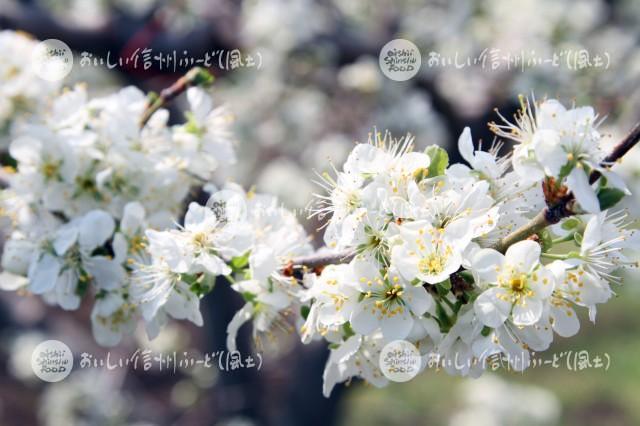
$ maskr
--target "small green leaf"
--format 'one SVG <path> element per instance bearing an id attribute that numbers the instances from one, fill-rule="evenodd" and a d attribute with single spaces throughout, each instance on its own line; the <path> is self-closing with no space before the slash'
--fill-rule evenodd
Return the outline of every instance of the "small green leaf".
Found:
<path id="1" fill-rule="evenodd" d="M 302 305 L 304 306 L 301 306 L 300 311 L 301 317 L 305 320 L 307 319 L 310 311 L 310 307 L 306 305 Z"/>
<path id="2" fill-rule="evenodd" d="M 431 161 L 428 170 L 428 177 L 432 178 L 433 177 L 444 175 L 445 171 L 449 164 L 449 157 L 446 151 L 442 148 L 436 145 L 432 145 L 426 148 L 425 153 L 429 156 Z"/>
<path id="3" fill-rule="evenodd" d="M 448 294 L 452 287 L 450 279 L 448 279 L 444 281 L 436 284 L 436 288 L 438 293 L 440 296 L 444 296 Z"/>
<path id="4" fill-rule="evenodd" d="M 575 166 L 576 165 L 575 161 L 568 161 L 566 164 L 561 167 L 558 178 L 557 183 L 558 181 L 558 185 L 569 175 Z"/>
<path id="5" fill-rule="evenodd" d="M 582 245 L 582 241 L 583 237 L 582 234 L 576 232 L 574 235 L 574 239 L 577 245 L 580 246 Z"/>
<path id="6" fill-rule="evenodd" d="M 352 328 L 349 322 L 347 322 L 343 324 L 343 328 L 344 334 L 343 340 L 347 340 L 350 337 L 355 335 L 355 333 Z"/>
<path id="7" fill-rule="evenodd" d="M 196 67 L 187 72 L 186 77 L 191 85 L 196 86 L 208 87 L 212 85 L 215 79 L 213 75 L 209 71 L 204 68 L 200 67 Z"/>
<path id="8" fill-rule="evenodd" d="M 481 334 L 483 337 L 487 337 L 491 332 L 492 330 L 493 329 L 487 326 L 484 326 L 481 332 Z"/>
<path id="9" fill-rule="evenodd" d="M 243 299 L 247 302 L 252 303 L 255 301 L 256 297 L 256 295 L 252 293 L 248 292 L 243 292 L 242 294 L 241 292 Z"/>
<path id="10" fill-rule="evenodd" d="M 242 270 L 243 269 L 249 264 L 249 259 L 250 253 L 248 250 L 246 253 L 240 256 L 235 257 L 231 259 L 230 265 L 232 269 L 233 270 L 237 272 Z"/>
<path id="11" fill-rule="evenodd" d="M 601 210 L 605 210 L 610 208 L 616 205 L 625 195 L 624 191 L 617 188 L 602 188 L 598 190 L 597 196 L 600 204 Z"/>
<path id="12" fill-rule="evenodd" d="M 576 229 L 581 223 L 581 222 L 578 218 L 572 217 L 563 222 L 561 225 L 562 230 L 570 231 Z"/>

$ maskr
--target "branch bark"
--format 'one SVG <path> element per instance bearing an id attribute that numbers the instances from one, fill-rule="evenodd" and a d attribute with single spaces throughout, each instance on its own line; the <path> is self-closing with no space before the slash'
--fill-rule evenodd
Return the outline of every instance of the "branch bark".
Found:
<path id="1" fill-rule="evenodd" d="M 346 251 L 342 252 L 325 254 L 319 254 L 295 258 L 290 262 L 288 268 L 291 269 L 299 269 L 304 268 L 313 269 L 333 264 L 341 264 L 350 262 L 355 257 L 356 253 L 351 251 Z"/>
<path id="2" fill-rule="evenodd" d="M 148 104 L 140 120 L 140 127 L 143 128 L 150 118 L 155 112 L 187 90 L 190 87 L 205 84 L 209 84 L 213 78 L 207 71 L 199 67 L 194 67 L 170 86 L 162 90 L 157 98 Z"/>

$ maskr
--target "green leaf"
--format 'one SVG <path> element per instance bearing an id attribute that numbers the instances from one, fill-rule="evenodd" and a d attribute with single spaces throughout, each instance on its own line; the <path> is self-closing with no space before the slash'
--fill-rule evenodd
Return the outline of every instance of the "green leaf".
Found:
<path id="1" fill-rule="evenodd" d="M 428 169 L 428 173 L 427 177 L 431 178 L 434 177 L 444 175 L 445 171 L 449 164 L 449 157 L 446 151 L 442 148 L 436 145 L 432 145 L 426 148 L 425 153 L 429 156 L 431 161 Z"/>
<path id="2" fill-rule="evenodd" d="M 473 276 L 471 272 L 467 270 L 463 270 L 463 271 L 458 272 L 458 275 L 462 277 L 468 284 L 474 284 L 474 280 Z"/>
<path id="3" fill-rule="evenodd" d="M 491 332 L 492 330 L 493 329 L 487 326 L 484 326 L 481 332 L 481 334 L 483 337 L 487 337 Z"/>
<path id="4" fill-rule="evenodd" d="M 310 311 L 310 307 L 306 305 L 302 305 L 304 306 L 301 306 L 300 311 L 301 317 L 305 320 L 307 319 Z"/>
<path id="5" fill-rule="evenodd" d="M 452 287 L 450 279 L 448 279 L 444 281 L 436 284 L 436 288 L 438 293 L 440 296 L 444 296 L 448 294 Z"/>
<path id="6" fill-rule="evenodd" d="M 250 253 L 248 250 L 246 253 L 240 256 L 235 257 L 231 259 L 230 266 L 234 272 L 238 272 L 242 270 L 246 267 L 248 266 Z"/>
<path id="7" fill-rule="evenodd" d="M 558 185 L 569 175 L 575 166 L 576 165 L 575 161 L 568 161 L 566 164 L 561 167 L 558 178 L 557 183 L 558 181 Z"/>
<path id="8" fill-rule="evenodd" d="M 564 230 L 569 231 L 576 229 L 581 223 L 581 221 L 577 218 L 573 217 L 566 220 L 561 224 L 561 228 Z"/>
<path id="9" fill-rule="evenodd" d="M 206 128 L 199 125 L 194 115 L 191 111 L 186 111 L 184 115 L 185 115 L 186 121 L 184 128 L 187 132 L 196 136 L 200 138 L 203 137 L 206 132 Z"/>
<path id="10" fill-rule="evenodd" d="M 350 337 L 354 335 L 355 335 L 355 333 L 352 328 L 349 322 L 347 322 L 343 324 L 343 328 L 344 334 L 343 340 L 347 340 Z"/>
<path id="11" fill-rule="evenodd" d="M 186 77 L 191 85 L 196 86 L 208 87 L 212 85 L 215 79 L 213 75 L 209 71 L 204 68 L 200 67 L 196 67 L 187 72 Z"/>
<path id="12" fill-rule="evenodd" d="M 448 332 L 452 325 L 453 325 L 450 318 L 449 317 L 444 309 L 440 303 L 436 303 L 436 315 L 441 328 L 442 333 L 443 332 Z"/>
<path id="13" fill-rule="evenodd" d="M 624 191 L 617 188 L 602 188 L 598 190 L 597 196 L 600 204 L 601 210 L 605 210 L 610 208 L 616 205 L 625 195 Z"/>
<path id="14" fill-rule="evenodd" d="M 576 232 L 574 235 L 574 239 L 577 245 L 580 246 L 582 245 L 582 241 L 583 237 L 582 234 Z"/>
<path id="15" fill-rule="evenodd" d="M 256 295 L 252 293 L 248 292 L 243 292 L 242 294 L 241 292 L 243 299 L 247 302 L 252 303 L 255 301 L 256 297 Z"/>

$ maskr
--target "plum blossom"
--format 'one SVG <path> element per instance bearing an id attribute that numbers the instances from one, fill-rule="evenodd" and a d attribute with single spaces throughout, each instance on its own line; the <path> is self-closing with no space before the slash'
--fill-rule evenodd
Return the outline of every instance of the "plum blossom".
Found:
<path id="1" fill-rule="evenodd" d="M 541 317 L 547 301 L 554 289 L 555 279 L 553 273 L 540 263 L 541 248 L 538 243 L 531 241 L 521 241 L 508 248 L 504 255 L 492 249 L 482 249 L 475 254 L 472 263 L 472 269 L 477 278 L 479 284 L 485 288 L 474 303 L 475 311 L 481 321 L 487 326 L 496 328 L 509 318 L 517 326 L 525 326 L 537 323 Z"/>

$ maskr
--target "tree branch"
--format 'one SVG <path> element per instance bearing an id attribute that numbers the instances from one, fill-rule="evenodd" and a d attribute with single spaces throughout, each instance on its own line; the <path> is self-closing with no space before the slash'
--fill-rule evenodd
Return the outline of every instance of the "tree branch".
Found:
<path id="1" fill-rule="evenodd" d="M 355 257 L 356 253 L 351 251 L 346 251 L 342 252 L 325 254 L 319 254 L 295 258 L 290 262 L 286 269 L 293 271 L 293 269 L 297 269 L 306 268 L 313 269 L 326 266 L 332 264 L 341 264 L 350 262 Z"/>
<path id="2" fill-rule="evenodd" d="M 148 104 L 140 120 L 140 128 L 144 127 L 152 115 L 159 109 L 184 92 L 190 87 L 194 86 L 211 84 L 213 77 L 210 73 L 203 68 L 199 67 L 195 67 L 187 72 L 187 73 L 170 86 L 162 90 L 158 96 Z"/>
<path id="3" fill-rule="evenodd" d="M 574 215 L 575 196 L 571 193 L 561 198 L 555 205 L 546 207 L 540 212 L 529 222 L 511 233 L 498 242 L 494 248 L 501 252 L 505 252 L 508 247 L 539 232 L 548 226 L 555 224 L 564 218 Z M 608 168 L 620 161 L 627 152 L 640 141 L 640 121 L 632 129 L 626 137 L 616 145 L 609 155 L 599 164 L 602 168 Z M 599 171 L 593 170 L 589 177 L 589 182 L 593 184 L 602 176 Z"/>

